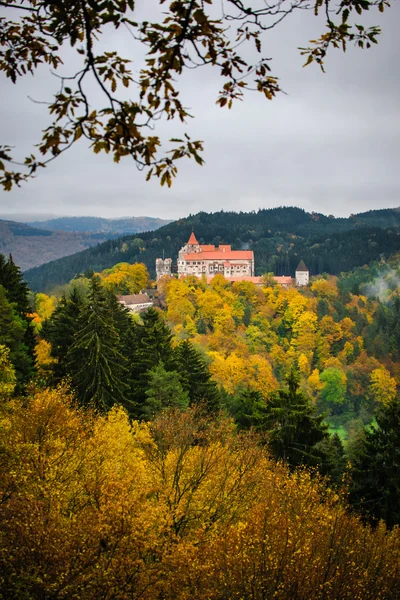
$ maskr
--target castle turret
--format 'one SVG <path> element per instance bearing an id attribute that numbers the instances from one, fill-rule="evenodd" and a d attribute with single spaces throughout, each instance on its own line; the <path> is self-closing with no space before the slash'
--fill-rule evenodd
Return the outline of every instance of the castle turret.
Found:
<path id="1" fill-rule="evenodd" d="M 296 267 L 295 275 L 296 285 L 299 286 L 303 286 L 308 284 L 309 282 L 309 270 L 305 264 L 303 260 L 301 260 L 297 268 Z"/>
<path id="2" fill-rule="evenodd" d="M 162 277 L 166 275 L 171 276 L 172 260 L 171 258 L 162 259 L 157 257 L 156 262 L 156 280 L 158 280 Z"/>

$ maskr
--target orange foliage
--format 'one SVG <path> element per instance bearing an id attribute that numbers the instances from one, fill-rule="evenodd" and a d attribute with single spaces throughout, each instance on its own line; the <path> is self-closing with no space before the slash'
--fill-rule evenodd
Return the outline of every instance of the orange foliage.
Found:
<path id="1" fill-rule="evenodd" d="M 275 464 L 251 436 L 237 435 L 230 420 L 222 419 L 212 422 L 193 411 L 163 413 L 153 425 L 131 423 L 119 407 L 102 417 L 75 409 L 66 390 L 40 391 L 24 402 L 12 401 L 0 416 L 0 442 L 3 454 L 0 481 L 2 542 L 0 546 L 1 591 L 4 598 L 56 598 L 60 600 L 152 600 L 159 597 L 168 600 L 215 600 L 275 598 L 281 600 L 363 600 L 400 598 L 398 568 L 400 557 L 400 537 L 398 528 L 389 533 L 381 523 L 374 531 L 348 512 L 343 498 L 305 470 L 290 474 L 282 464 Z"/>

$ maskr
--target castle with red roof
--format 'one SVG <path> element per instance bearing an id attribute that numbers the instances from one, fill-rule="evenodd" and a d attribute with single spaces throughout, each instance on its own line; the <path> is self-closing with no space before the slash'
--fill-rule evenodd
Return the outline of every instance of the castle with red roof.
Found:
<path id="1" fill-rule="evenodd" d="M 230 245 L 223 244 L 218 246 L 199 244 L 193 231 L 188 241 L 180 250 L 178 255 L 177 266 L 178 277 L 183 277 L 189 275 L 200 277 L 205 276 L 208 281 L 217 274 L 221 274 L 229 281 L 251 281 L 262 286 L 262 277 L 254 277 L 254 255 L 252 250 L 232 250 Z M 302 260 L 296 272 L 296 278 L 286 277 L 274 277 L 277 283 L 285 287 L 289 287 L 293 285 L 307 285 L 309 272 Z M 166 275 L 171 275 L 172 265 L 172 259 L 166 259 L 156 258 L 156 270 L 157 280 Z M 297 279 L 301 275 L 301 281 Z"/>
<path id="2" fill-rule="evenodd" d="M 233 279 L 254 277 L 254 256 L 253 251 L 247 250 L 232 250 L 230 245 L 221 245 L 219 246 L 199 244 L 193 231 L 188 241 L 181 249 L 178 254 L 177 267 L 178 276 L 193 275 L 199 277 L 205 276 L 209 280 L 217 274 L 221 274 L 228 279 Z M 171 259 L 159 259 L 156 260 L 156 266 L 157 280 L 164 275 L 170 275 L 171 271 L 172 263 Z"/>
<path id="3" fill-rule="evenodd" d="M 254 256 L 253 251 L 248 250 L 242 251 L 236 251 L 232 250 L 230 245 L 221 245 L 217 247 L 213 245 L 203 245 L 199 244 L 193 231 L 187 243 L 179 252 L 177 265 L 178 269 L 178 276 L 183 275 L 194 275 L 198 277 L 204 275 L 208 278 L 211 278 L 217 274 L 221 274 L 228 278 L 254 275 Z"/>

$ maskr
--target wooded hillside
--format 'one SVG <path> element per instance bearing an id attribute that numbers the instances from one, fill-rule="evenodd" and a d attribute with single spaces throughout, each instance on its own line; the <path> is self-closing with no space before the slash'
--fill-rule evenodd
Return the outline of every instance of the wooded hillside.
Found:
<path id="1" fill-rule="evenodd" d="M 66 283 L 78 273 L 102 270 L 120 262 L 141 262 L 145 264 L 151 276 L 155 275 L 155 258 L 164 256 L 176 259 L 179 249 L 185 244 L 193 229 L 200 243 L 230 243 L 234 249 L 253 249 L 255 254 L 256 275 L 272 271 L 277 275 L 293 275 L 300 258 L 305 261 L 313 275 L 324 272 L 335 274 L 361 266 L 383 255 L 387 257 L 400 249 L 400 212 L 394 209 L 387 209 L 365 213 L 346 219 L 329 217 L 295 208 L 277 208 L 248 213 L 219 212 L 213 214 L 201 213 L 176 221 L 153 232 L 127 236 L 106 242 L 88 250 L 29 271 L 25 275 L 33 290 L 49 290 L 52 285 Z M 379 227 L 374 226 L 379 221 Z"/>

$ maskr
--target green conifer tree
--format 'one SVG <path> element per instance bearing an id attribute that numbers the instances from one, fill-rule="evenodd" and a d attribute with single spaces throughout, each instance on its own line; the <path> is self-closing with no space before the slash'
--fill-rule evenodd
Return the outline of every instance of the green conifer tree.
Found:
<path id="1" fill-rule="evenodd" d="M 15 304 L 16 309 L 20 315 L 25 316 L 29 311 L 29 290 L 20 269 L 14 262 L 11 253 L 4 269 L 4 275 L 5 281 L 4 286 L 6 290 L 9 301 Z"/>
<path id="2" fill-rule="evenodd" d="M 286 380 L 288 388 L 278 390 L 266 404 L 266 426 L 268 433 L 269 445 L 276 459 L 283 459 L 289 466 L 294 467 L 301 465 L 315 466 L 325 461 L 325 457 L 318 444 L 328 437 L 328 426 L 323 423 L 324 415 L 318 415 L 312 405 L 308 397 L 299 390 L 299 378 L 293 370 Z"/>
<path id="3" fill-rule="evenodd" d="M 142 413 L 142 407 L 146 399 L 146 393 L 149 383 L 149 371 L 153 368 L 161 361 L 167 371 L 174 371 L 177 367 L 177 362 L 171 343 L 172 337 L 171 330 L 165 325 L 159 312 L 153 308 L 149 308 L 142 316 L 143 325 L 135 325 L 134 332 L 131 336 L 131 351 L 129 355 L 129 377 L 130 387 L 129 398 L 136 408 L 132 407 L 133 412 L 133 416 L 139 417 Z"/>
<path id="4" fill-rule="evenodd" d="M 66 357 L 68 352 L 74 341 L 75 335 L 82 327 L 82 315 L 85 305 L 84 300 L 77 288 L 73 286 L 69 299 L 64 295 L 61 299 L 59 304 L 49 319 L 43 323 L 41 334 L 44 339 L 51 343 L 51 355 L 58 360 L 52 365 L 53 377 L 54 383 L 58 382 L 67 375 Z"/>
<path id="5" fill-rule="evenodd" d="M 121 345 L 120 338 L 113 322 L 112 312 L 107 301 L 107 296 L 97 278 L 92 278 L 90 285 L 88 303 L 82 313 L 82 328 L 76 333 L 73 344 L 67 354 L 67 371 L 77 392 L 79 401 L 86 406 L 91 406 L 101 411 L 107 411 L 114 403 L 126 404 L 126 391 L 128 386 L 125 382 L 127 372 L 126 359 L 121 352 Z"/>
<path id="6" fill-rule="evenodd" d="M 5 290 L 6 288 L 6 275 L 7 269 L 6 264 L 6 260 L 3 254 L 0 254 L 0 284 Z"/>
<path id="7" fill-rule="evenodd" d="M 148 387 L 145 393 L 146 399 L 143 408 L 142 418 L 149 419 L 153 418 L 157 413 L 164 409 L 171 408 L 178 408 L 183 410 L 189 406 L 189 396 L 187 391 L 183 389 L 180 376 L 177 371 L 167 371 L 164 366 L 160 361 L 157 365 L 148 371 Z"/>
<path id="8" fill-rule="evenodd" d="M 349 498 L 351 503 L 369 520 L 373 522 L 383 518 L 390 527 L 400 523 L 400 400 L 396 398 L 386 406 L 382 407 L 376 416 L 376 426 L 365 430 L 365 436 L 355 448 L 350 458 L 352 465 L 352 479 Z"/>
<path id="9" fill-rule="evenodd" d="M 239 387 L 233 399 L 230 409 L 239 430 L 253 428 L 258 431 L 262 431 L 266 429 L 266 403 L 261 393 L 256 390 L 253 390 L 247 387 Z"/>
<path id="10" fill-rule="evenodd" d="M 212 381 L 208 365 L 200 353 L 189 340 L 184 340 L 176 349 L 176 356 L 183 387 L 188 392 L 191 405 L 196 403 L 203 402 L 209 409 L 214 411 L 220 409 L 220 394 L 216 383 Z"/>
<path id="11" fill-rule="evenodd" d="M 16 392 L 19 393 L 23 392 L 26 385 L 34 373 L 34 366 L 32 346 L 27 344 L 27 333 L 32 334 L 30 321 L 22 317 L 15 309 L 15 304 L 9 302 L 8 295 L 0 284 L 0 344 L 5 345 L 10 351 L 10 359 L 16 373 L 17 381 Z"/>

